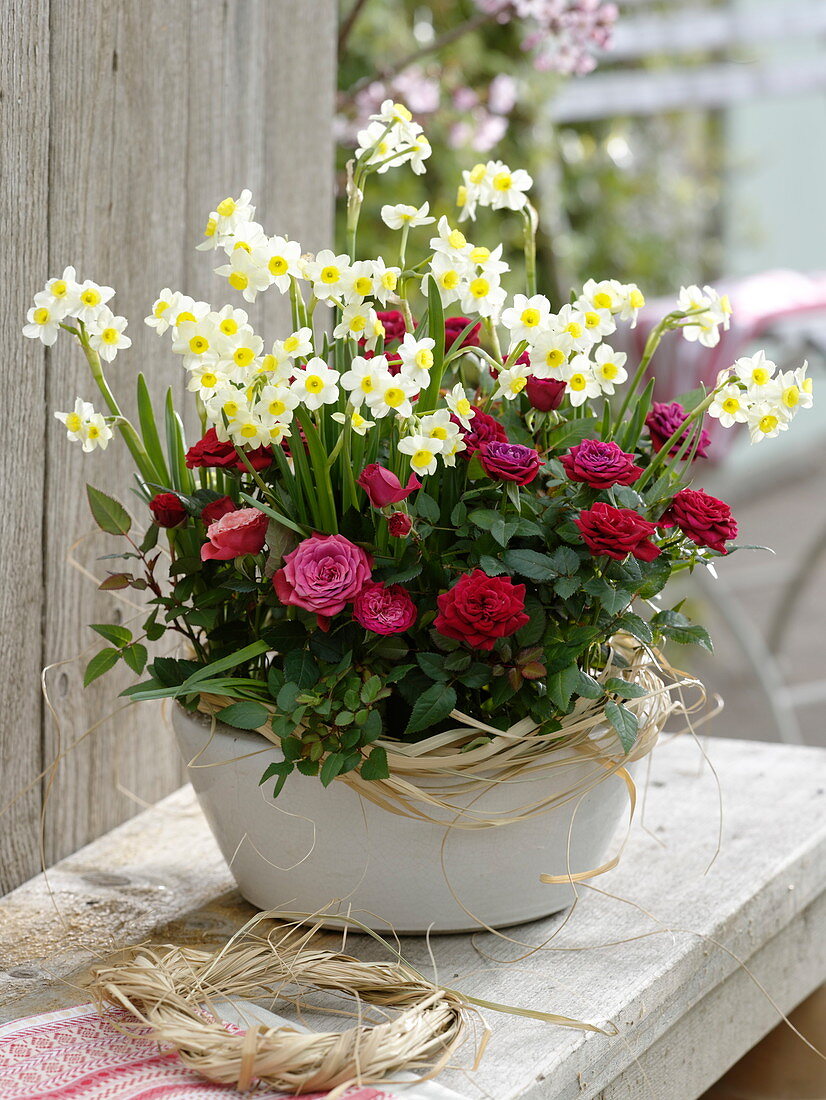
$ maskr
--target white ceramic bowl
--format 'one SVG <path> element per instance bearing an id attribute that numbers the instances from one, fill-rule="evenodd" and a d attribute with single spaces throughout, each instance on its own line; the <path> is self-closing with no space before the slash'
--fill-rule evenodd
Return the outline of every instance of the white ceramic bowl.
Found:
<path id="1" fill-rule="evenodd" d="M 278 749 L 258 735 L 217 723 L 213 734 L 210 720 L 173 707 L 173 723 L 189 777 L 207 819 L 243 895 L 258 908 L 314 912 L 334 901 L 373 929 L 409 933 L 475 931 L 481 923 L 498 928 L 543 917 L 572 904 L 572 886 L 542 884 L 539 875 L 588 871 L 604 863 L 618 825 L 627 816 L 628 791 L 621 777 L 609 776 L 582 796 L 522 822 L 483 829 L 452 829 L 395 815 L 362 798 L 342 780 L 325 789 L 318 779 L 292 773 L 277 800 L 272 797 L 273 781 L 258 785 L 267 764 L 282 758 Z M 495 784 L 481 796 L 468 797 L 476 810 L 508 811 L 571 787 L 574 778 L 605 770 L 586 759 L 569 767 L 547 769 L 538 781 Z"/>

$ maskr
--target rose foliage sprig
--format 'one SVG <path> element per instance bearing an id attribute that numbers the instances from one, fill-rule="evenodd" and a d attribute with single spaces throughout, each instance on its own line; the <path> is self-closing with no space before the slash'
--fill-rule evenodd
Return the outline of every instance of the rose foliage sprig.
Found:
<path id="1" fill-rule="evenodd" d="M 215 269 L 247 303 L 273 286 L 291 299 L 292 332 L 267 347 L 237 304 L 216 308 L 166 288 L 146 320 L 181 359 L 201 422 L 201 439 L 188 446 L 170 389 L 159 417 L 142 375 L 137 380 L 138 423 L 123 416 L 104 369 L 130 342 L 108 304 L 114 292 L 66 270 L 36 296 L 24 333 L 51 345 L 62 328 L 78 339 L 107 410 L 101 414 L 85 399 L 58 417 L 86 452 L 106 447 L 117 430 L 134 458 L 145 531 L 136 538 L 124 506 L 90 485 L 88 501 L 99 527 L 124 541 L 122 564 L 100 587 L 141 589 L 150 609 L 139 635 L 121 625 L 93 625 L 108 644 L 88 663 L 88 683 L 122 660 L 148 678 L 125 692 L 134 700 L 171 697 L 193 709 L 204 696 L 228 700 L 218 716 L 239 728 L 271 728 L 285 757 L 266 771 L 279 788 L 293 768 L 328 782 L 355 769 L 367 780 L 388 774 L 383 739 L 417 740 L 466 713 L 502 729 L 528 717 L 542 732 L 553 731 L 581 698 L 599 702 L 627 752 L 635 742 L 637 719 L 623 703 L 643 690 L 620 676 L 602 678 L 612 636 L 623 631 L 649 646 L 667 639 L 710 646 L 707 632 L 658 598 L 671 575 L 726 555 L 738 529 L 726 504 L 689 485 L 709 446 L 703 416 L 747 425 L 754 442 L 779 434 L 812 399 L 805 367 L 781 373 L 762 353 L 733 363 L 708 393 L 702 388 L 671 403 L 654 402 L 650 365 L 661 339 L 672 329 L 712 347 L 728 325 L 730 307 L 712 288 L 684 287 L 675 308 L 653 329 L 630 382 L 624 355 L 607 341 L 621 323 L 634 323 L 644 298 L 636 285 L 592 280 L 558 309 L 536 288 L 529 175 L 494 160 L 467 170 L 460 188 L 464 219 L 484 205 L 522 217 L 528 286 L 509 297 L 502 248 L 479 245 L 424 206 L 384 206 L 393 256 L 373 259 L 358 256 L 358 219 L 369 179 L 405 165 L 424 173 L 431 146 L 404 106 L 387 101 L 362 134 L 349 176 L 347 253 L 304 254 L 299 243 L 264 233 L 247 193 L 221 201 L 209 217 L 201 249 L 217 250 L 226 262 Z M 172 630 L 187 644 L 186 656 L 148 658 L 146 645 Z M 428 250 L 421 247 L 419 229 L 436 223 Z"/>

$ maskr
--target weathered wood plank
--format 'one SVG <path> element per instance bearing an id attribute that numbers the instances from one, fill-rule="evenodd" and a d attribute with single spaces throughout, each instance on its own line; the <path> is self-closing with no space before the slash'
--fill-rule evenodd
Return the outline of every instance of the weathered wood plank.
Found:
<path id="1" fill-rule="evenodd" d="M 259 0 L 226 5 L 222 0 L 100 0 L 52 0 L 52 72 L 49 270 L 74 262 L 82 275 L 116 287 L 115 310 L 128 316 L 133 346 L 110 369 L 113 386 L 131 410 L 136 370 L 144 370 L 156 397 L 170 384 L 181 394 L 184 380 L 177 360 L 142 322 L 159 290 L 166 284 L 222 304 L 227 288 L 212 272 L 214 257 L 193 251 L 207 214 L 222 197 L 253 187 L 268 229 L 287 225 L 301 239 L 303 230 L 328 242 L 331 228 L 334 1 L 328 0 L 274 4 Z M 136 811 L 129 791 L 150 803 L 180 783 L 180 764 L 158 708 L 140 706 L 92 736 L 63 761 L 50 796 L 45 854 L 48 864 Z M 58 423 L 51 421 L 47 449 L 45 662 L 67 659 L 91 644 L 88 621 L 112 621 L 112 602 L 67 563 L 67 547 L 92 528 L 81 493 L 86 480 L 141 508 L 129 495 L 129 454 L 114 442 L 104 455 L 85 456 L 67 444 Z M 129 678 L 113 672 L 84 692 L 81 686 L 84 660 L 58 670 L 52 692 L 63 723 L 59 733 L 47 724 L 43 749 L 47 761 L 115 708 L 117 693 Z M 94 400 L 94 387 L 74 346 L 65 338 L 58 342 L 47 384 L 48 409 L 69 407 L 76 393 Z M 98 537 L 77 552 L 85 563 L 113 549 L 112 540 Z M 295 58 L 315 77 L 299 93 Z M 284 172 L 284 149 L 304 175 Z M 34 678 L 22 690 L 36 693 Z M 290 64 L 285 64 L 285 42 L 289 42 Z M 313 58 L 323 62 L 316 74 Z"/>
<path id="2" fill-rule="evenodd" d="M 773 1009 L 724 947 L 746 962 L 786 1011 L 826 978 L 826 945 L 822 934 L 826 889 L 826 751 L 716 739 L 706 745 L 723 787 L 723 838 L 720 856 L 707 871 L 715 846 L 719 794 L 713 777 L 690 738 L 661 745 L 655 754 L 643 821 L 638 819 L 620 865 L 595 883 L 604 894 L 581 888 L 582 900 L 568 922 L 559 916 L 492 935 L 404 938 L 403 955 L 429 975 L 435 962 L 441 980 L 474 996 L 566 1014 L 601 1023 L 610 1018 L 620 1030 L 619 1038 L 574 1032 L 515 1017 L 487 1013 L 494 1032 L 478 1074 L 446 1073 L 442 1083 L 471 1098 L 571 1100 L 657 1096 L 657 1100 L 692 1100 L 778 1021 Z M 187 789 L 58 865 L 49 876 L 58 912 L 51 907 L 44 879 L 32 881 L 0 904 L 0 1020 L 83 1001 L 86 970 L 100 951 L 146 938 L 218 945 L 248 918 L 251 909 L 227 889 L 230 876 Z M 379 950 L 372 940 L 350 935 L 347 951 L 376 959 Z M 529 955 L 520 944 L 547 946 Z M 334 945 L 340 939 L 332 933 L 321 941 Z"/>
<path id="3" fill-rule="evenodd" d="M 15 50 L 0 50 L 0 132 L 3 148 L 0 176 L 0 220 L 6 238 L 0 263 L 0 348 L 2 352 L 0 399 L 4 412 L 3 446 L 0 450 L 0 483 L 3 487 L 2 524 L 4 535 L 0 564 L 0 807 L 10 807 L 0 819 L 0 894 L 39 870 L 37 831 L 40 806 L 39 773 L 42 768 L 40 674 L 43 552 L 42 548 L 45 423 L 47 415 L 43 408 L 44 375 L 48 354 L 41 343 L 23 339 L 20 331 L 34 291 L 46 281 L 49 105 L 49 41 L 48 0 L 35 0 L 23 7 L 15 0 L 1 0 L 0 41 L 17 43 Z M 33 782 L 31 792 L 11 804 Z"/>

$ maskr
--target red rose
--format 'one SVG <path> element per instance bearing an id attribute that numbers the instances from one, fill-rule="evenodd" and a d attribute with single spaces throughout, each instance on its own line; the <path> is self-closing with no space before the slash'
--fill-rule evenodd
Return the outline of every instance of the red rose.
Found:
<path id="1" fill-rule="evenodd" d="M 208 503 L 201 511 L 201 520 L 207 526 L 229 513 L 237 510 L 236 505 L 229 496 L 224 496 Z"/>
<path id="2" fill-rule="evenodd" d="M 677 493 L 672 502 L 660 521 L 661 525 L 671 526 L 676 525 L 682 533 L 697 545 L 711 548 L 723 554 L 727 553 L 725 542 L 736 537 L 738 530 L 738 526 L 732 515 L 730 508 L 726 503 L 709 495 L 702 490 L 684 489 Z"/>
<path id="3" fill-rule="evenodd" d="M 574 521 L 592 555 L 604 555 L 620 561 L 630 554 L 643 561 L 653 561 L 661 552 L 660 548 L 648 540 L 656 532 L 656 525 L 646 520 L 633 510 L 614 507 L 603 502 L 596 502 L 590 510 L 583 510 Z"/>
<path id="4" fill-rule="evenodd" d="M 471 319 L 463 316 L 445 318 L 445 351 L 449 351 L 454 345 L 463 331 L 471 324 Z M 481 321 L 473 326 L 462 341 L 461 347 L 474 347 L 480 345 Z"/>
<path id="5" fill-rule="evenodd" d="M 673 434 L 685 421 L 688 415 L 682 405 L 678 402 L 667 403 L 653 402 L 645 423 L 648 428 L 654 450 L 659 451 Z M 691 432 L 692 448 L 699 429 L 700 436 L 695 458 L 705 458 L 712 439 L 706 430 L 698 427 L 696 423 L 679 436 L 669 452 L 670 457 L 676 455 L 685 442 L 689 431 Z M 690 447 L 685 457 L 690 455 Z"/>
<path id="6" fill-rule="evenodd" d="M 552 379 L 540 379 L 530 375 L 527 380 L 525 392 L 532 407 L 540 411 L 545 412 L 558 409 L 561 404 L 567 388 L 565 382 Z"/>
<path id="7" fill-rule="evenodd" d="M 220 442 L 215 428 L 210 428 L 202 439 L 189 448 L 186 454 L 186 465 L 190 468 L 204 467 L 209 468 L 233 468 L 246 471 L 246 466 L 238 457 L 232 441 Z M 263 446 L 255 450 L 246 452 L 246 457 L 255 470 L 260 470 L 269 466 L 272 461 L 271 448 Z"/>
<path id="8" fill-rule="evenodd" d="M 412 472 L 407 483 L 404 487 L 396 475 L 389 470 L 377 463 L 371 463 L 363 469 L 356 483 L 365 490 L 373 507 L 380 508 L 403 501 L 413 492 L 422 486 L 421 482 Z"/>
<path id="9" fill-rule="evenodd" d="M 157 494 L 149 503 L 150 510 L 157 525 L 164 528 L 172 528 L 178 526 L 186 519 L 188 514 L 186 509 L 176 494 L 167 492 Z"/>
<path id="10" fill-rule="evenodd" d="M 402 313 L 397 310 L 391 310 L 389 311 L 377 311 L 377 316 L 379 320 L 383 325 L 385 330 L 384 340 L 386 344 L 395 340 L 402 340 L 407 330 L 405 319 Z"/>
<path id="11" fill-rule="evenodd" d="M 395 512 L 388 517 L 387 523 L 389 536 L 396 538 L 402 538 L 408 535 L 412 527 L 412 520 L 408 514 L 401 512 Z"/>
<path id="12" fill-rule="evenodd" d="M 408 592 L 401 585 L 395 584 L 387 586 L 377 582 L 368 582 L 353 601 L 353 618 L 364 628 L 380 635 L 388 635 L 404 632 L 414 625 L 417 617 L 417 610 Z"/>
<path id="13" fill-rule="evenodd" d="M 569 479 L 576 482 L 584 483 L 594 488 L 603 489 L 616 484 L 627 486 L 637 480 L 643 472 L 642 468 L 634 464 L 634 455 L 626 453 L 615 443 L 587 439 L 569 450 L 560 460 Z"/>
<path id="14" fill-rule="evenodd" d="M 460 453 L 468 460 L 481 448 L 484 443 L 493 442 L 507 442 L 507 435 L 503 426 L 491 416 L 475 406 L 474 416 L 469 420 L 471 427 L 467 430 L 455 416 L 451 416 L 451 420 L 459 426 L 461 435 L 466 445 L 466 450 Z"/>
<path id="15" fill-rule="evenodd" d="M 265 542 L 268 523 L 268 517 L 256 508 L 243 508 L 226 514 L 211 524 L 207 530 L 208 541 L 201 546 L 201 557 L 203 561 L 212 560 L 229 560 L 247 554 L 256 554 L 261 551 Z"/>
<path id="16" fill-rule="evenodd" d="M 514 482 L 519 485 L 526 485 L 536 477 L 542 463 L 537 451 L 524 445 L 495 441 L 482 444 L 479 453 L 482 467 L 489 476 L 495 479 Z"/>
<path id="17" fill-rule="evenodd" d="M 525 584 L 513 584 L 511 577 L 489 577 L 481 569 L 475 569 L 472 573 L 463 575 L 452 588 L 437 597 L 439 611 L 434 622 L 435 629 L 444 636 L 459 640 L 474 648 L 491 651 L 496 639 L 513 634 L 530 620 L 525 611 Z"/>

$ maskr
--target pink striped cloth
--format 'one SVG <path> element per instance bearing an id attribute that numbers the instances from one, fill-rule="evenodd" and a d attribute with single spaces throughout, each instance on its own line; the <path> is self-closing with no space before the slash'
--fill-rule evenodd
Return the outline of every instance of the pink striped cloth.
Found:
<path id="1" fill-rule="evenodd" d="M 826 272 L 808 275 L 789 270 L 774 270 L 741 280 L 715 282 L 715 289 L 729 296 L 733 309 L 729 331 L 721 331 L 721 338 L 716 347 L 708 349 L 698 342 L 689 342 L 677 331 L 666 333 L 655 356 L 651 372 L 656 377 L 655 400 L 670 401 L 702 384 L 709 386 L 713 384 L 719 371 L 733 363 L 735 359 L 752 351 L 754 342 L 779 320 L 798 315 L 826 313 Z M 649 301 L 640 313 L 636 329 L 624 329 L 607 341 L 629 353 L 630 363 L 638 362 L 650 330 L 676 305 L 673 297 Z M 735 438 L 733 429 L 721 429 L 718 422 L 707 418 L 705 425 L 712 437 L 711 458 L 719 461 Z"/>
<path id="2" fill-rule="evenodd" d="M 166 1050 L 134 1033 L 126 1034 L 112 1026 L 112 1021 L 135 1021 L 122 1009 L 100 1016 L 93 1005 L 89 1004 L 0 1025 L 0 1100 L 234 1100 L 246 1095 L 229 1086 L 214 1084 L 185 1067 L 175 1052 Z M 396 1093 L 370 1087 L 354 1087 L 345 1093 L 347 1100 L 405 1100 Z M 252 1094 L 258 1100 L 289 1100 L 284 1094 L 257 1087 Z M 313 1093 L 303 1100 L 324 1100 L 325 1094 Z"/>

